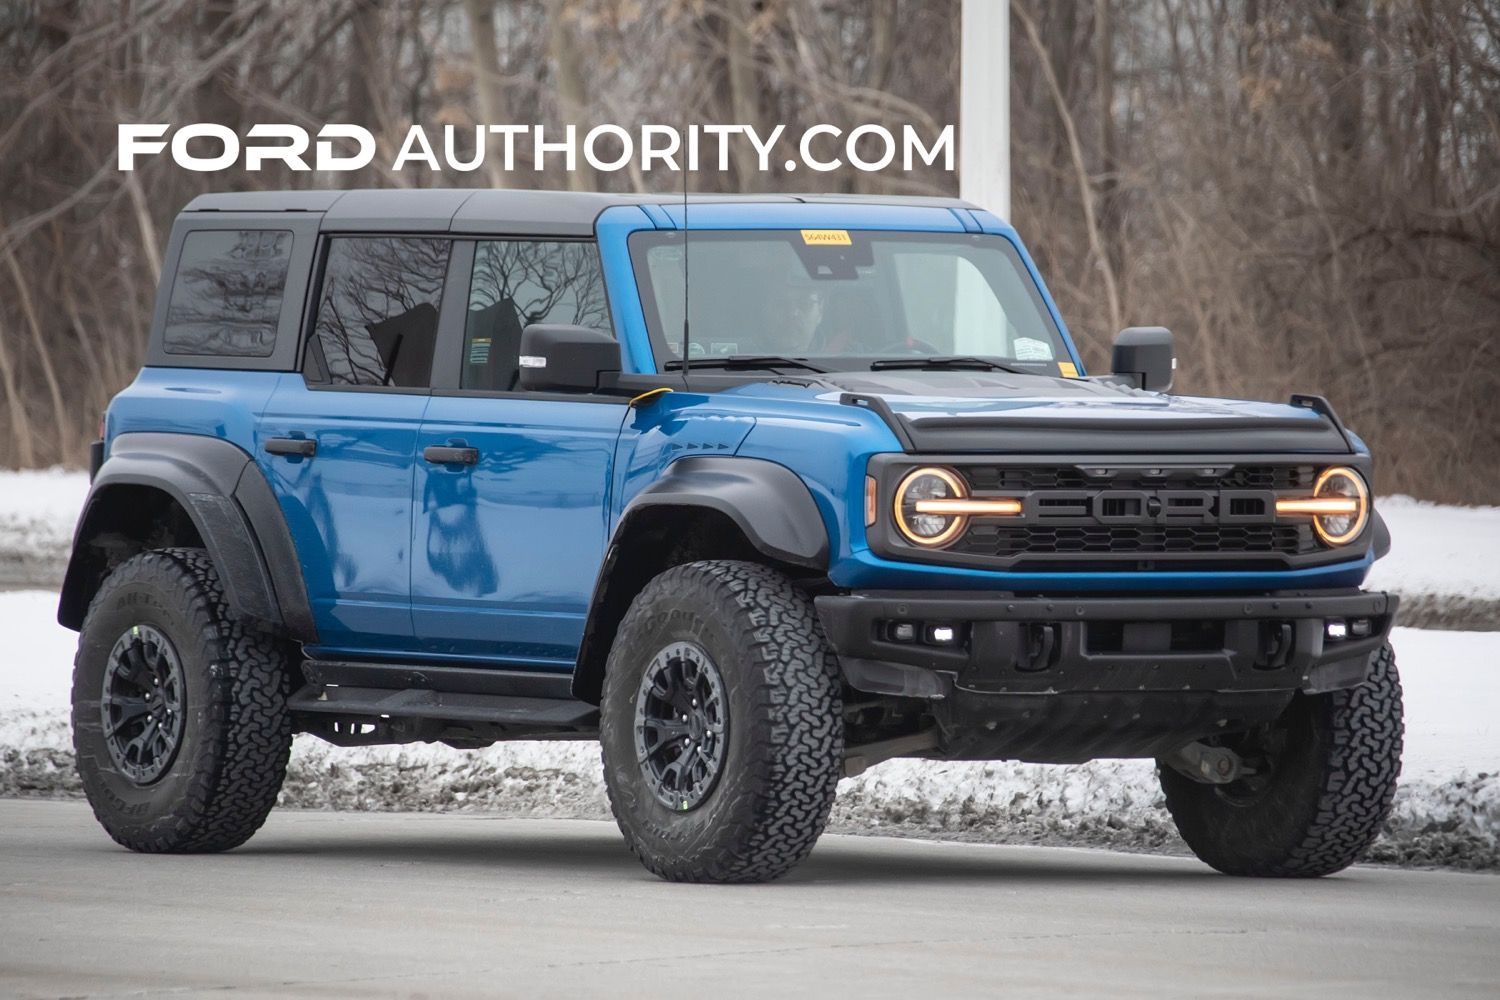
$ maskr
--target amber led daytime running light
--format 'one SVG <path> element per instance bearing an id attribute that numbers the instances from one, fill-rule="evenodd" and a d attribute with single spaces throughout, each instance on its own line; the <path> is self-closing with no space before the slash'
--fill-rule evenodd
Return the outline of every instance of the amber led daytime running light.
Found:
<path id="1" fill-rule="evenodd" d="M 1363 530 L 1368 519 L 1369 501 L 1368 490 L 1362 477 L 1354 470 L 1344 467 L 1332 467 L 1323 471 L 1314 484 L 1313 497 L 1277 499 L 1275 508 L 1278 515 L 1312 515 L 1314 529 L 1321 540 L 1330 545 L 1343 545 L 1356 538 Z M 1348 482 L 1354 490 L 1355 496 L 1320 496 L 1326 486 L 1337 478 Z M 1353 522 L 1347 531 L 1337 534 L 1330 533 L 1323 520 L 1331 517 L 1353 517 Z"/>
<path id="2" fill-rule="evenodd" d="M 914 511 L 920 514 L 937 514 L 978 516 L 989 515 L 1016 515 L 1022 512 L 1021 501 L 1013 499 L 930 499 L 915 502 Z"/>

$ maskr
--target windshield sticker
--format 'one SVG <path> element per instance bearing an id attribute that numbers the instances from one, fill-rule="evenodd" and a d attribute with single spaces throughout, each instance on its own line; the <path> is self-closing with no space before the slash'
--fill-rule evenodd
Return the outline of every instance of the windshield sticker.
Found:
<path id="1" fill-rule="evenodd" d="M 1058 365 L 1061 375 L 1066 378 L 1078 378 L 1079 374 L 1075 365 L 1069 361 L 1061 361 Z"/>
<path id="2" fill-rule="evenodd" d="M 469 365 L 486 365 L 489 359 L 491 344 L 491 338 L 482 338 L 476 337 L 471 341 L 468 361 Z"/>
<path id="3" fill-rule="evenodd" d="M 853 246 L 847 230 L 823 229 L 802 229 L 801 235 L 806 245 L 811 246 Z"/>
<path id="4" fill-rule="evenodd" d="M 1043 341 L 1031 338 L 1020 337 L 1015 339 L 1014 344 L 1015 359 L 1027 361 L 1050 361 L 1054 357 L 1051 345 Z"/>
<path id="5" fill-rule="evenodd" d="M 738 342 L 711 342 L 709 353 L 714 356 L 727 356 L 739 353 Z"/>

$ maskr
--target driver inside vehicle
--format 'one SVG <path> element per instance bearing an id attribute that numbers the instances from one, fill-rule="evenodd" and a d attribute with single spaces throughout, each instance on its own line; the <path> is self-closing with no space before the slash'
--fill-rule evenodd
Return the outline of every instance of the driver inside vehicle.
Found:
<path id="1" fill-rule="evenodd" d="M 766 344 L 768 352 L 804 355 L 813 350 L 824 316 L 824 300 L 820 290 L 810 287 L 790 288 L 787 294 L 771 298 L 768 302 L 766 329 Z"/>

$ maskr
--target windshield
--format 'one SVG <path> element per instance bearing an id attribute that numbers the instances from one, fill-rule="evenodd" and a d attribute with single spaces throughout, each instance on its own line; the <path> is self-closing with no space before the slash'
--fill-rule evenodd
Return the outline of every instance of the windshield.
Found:
<path id="1" fill-rule="evenodd" d="M 828 371 L 905 366 L 961 367 L 1002 367 L 1041 374 L 1072 374 L 1070 355 L 1014 245 L 995 235 L 839 230 L 692 232 L 689 238 L 690 357 L 693 362 L 734 357 L 800 359 Z M 684 298 L 684 252 L 681 232 L 640 232 L 630 238 L 631 255 L 659 371 L 681 365 Z"/>

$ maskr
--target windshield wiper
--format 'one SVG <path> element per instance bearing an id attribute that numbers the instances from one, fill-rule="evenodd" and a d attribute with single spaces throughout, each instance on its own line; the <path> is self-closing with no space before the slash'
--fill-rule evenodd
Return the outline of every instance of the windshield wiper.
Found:
<path id="1" fill-rule="evenodd" d="M 821 373 L 827 373 L 828 369 L 810 363 L 804 360 L 782 356 L 735 354 L 691 359 L 691 369 L 714 368 L 730 370 L 752 370 L 784 368 L 792 368 Z M 667 371 L 682 370 L 684 362 L 680 359 L 668 360 L 664 366 Z"/>
<path id="2" fill-rule="evenodd" d="M 974 356 L 914 356 L 912 357 L 889 358 L 873 361 L 870 365 L 870 371 L 910 369 L 966 369 L 999 371 L 1016 374 L 1029 374 L 1021 370 L 983 358 Z"/>

